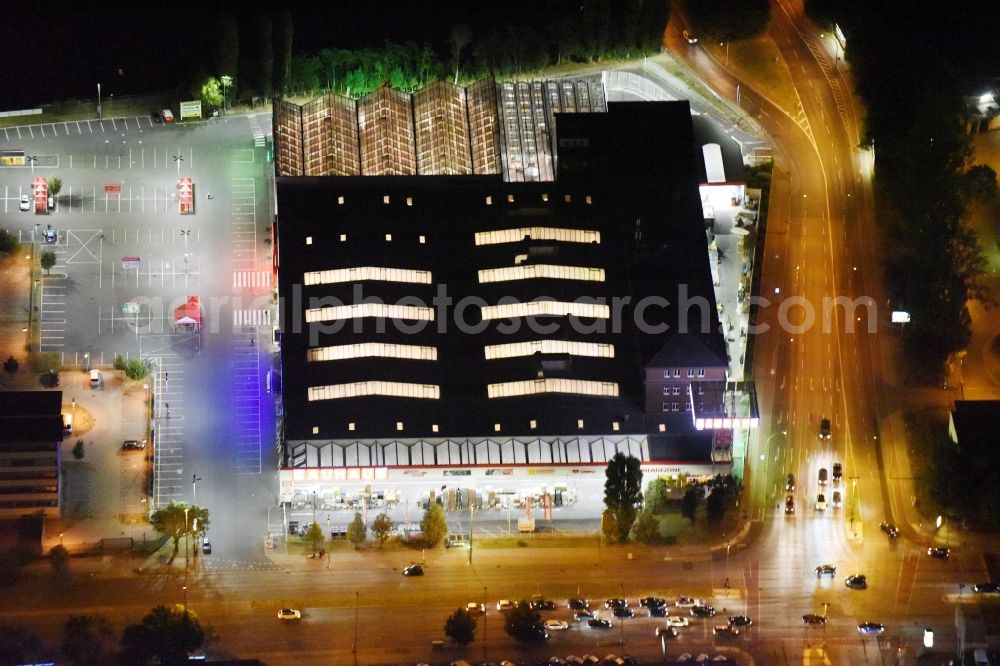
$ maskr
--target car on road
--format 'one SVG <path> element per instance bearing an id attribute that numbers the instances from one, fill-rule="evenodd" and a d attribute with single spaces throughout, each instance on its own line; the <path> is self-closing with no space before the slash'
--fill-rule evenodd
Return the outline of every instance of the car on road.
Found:
<path id="1" fill-rule="evenodd" d="M 574 610 L 583 610 L 589 608 L 589 601 L 585 599 L 577 598 L 572 598 L 568 600 L 567 607 Z"/>
<path id="2" fill-rule="evenodd" d="M 826 508 L 826 499 L 824 493 L 818 493 L 816 501 L 816 511 L 824 511 Z"/>
<path id="3" fill-rule="evenodd" d="M 402 570 L 402 574 L 405 576 L 420 576 L 424 575 L 424 571 L 422 565 L 409 565 Z"/>
<path id="4" fill-rule="evenodd" d="M 938 559 L 948 559 L 950 555 L 950 549 L 945 547 L 930 547 L 927 549 L 927 553 L 930 557 Z"/>
<path id="5" fill-rule="evenodd" d="M 545 627 L 541 624 L 537 624 L 532 627 L 530 632 L 527 636 L 532 640 L 545 640 L 549 638 L 548 632 Z"/>
<path id="6" fill-rule="evenodd" d="M 665 626 L 661 627 L 657 627 L 655 630 L 655 634 L 657 637 L 676 638 L 679 636 L 679 633 L 675 627 L 671 626 Z"/>
<path id="7" fill-rule="evenodd" d="M 842 480 L 843 472 L 841 463 L 835 462 L 832 468 L 832 475 L 833 483 L 836 484 Z"/>
<path id="8" fill-rule="evenodd" d="M 537 611 L 548 611 L 557 609 L 554 601 L 543 599 L 536 599 L 529 602 L 530 608 Z"/>
<path id="9" fill-rule="evenodd" d="M 840 491 L 834 491 L 832 494 L 832 506 L 835 508 L 839 508 L 842 503 L 842 496 Z"/>
<path id="10" fill-rule="evenodd" d="M 301 613 L 298 609 L 283 608 L 278 611 L 277 616 L 279 620 L 301 620 Z"/>
<path id="11" fill-rule="evenodd" d="M 145 447 L 146 440 L 138 440 L 132 439 L 130 440 L 123 440 L 121 447 L 122 451 L 143 450 Z"/>
<path id="12" fill-rule="evenodd" d="M 785 488 L 786 492 L 793 492 L 795 489 L 795 479 L 793 473 L 788 473 L 786 477 L 786 481 Z"/>
<path id="13" fill-rule="evenodd" d="M 826 485 L 828 480 L 828 472 L 826 468 L 820 468 L 818 474 L 818 481 L 819 485 Z"/>
<path id="14" fill-rule="evenodd" d="M 485 615 L 487 611 L 485 603 L 469 602 L 466 606 L 466 611 L 475 616 L 481 615 Z"/>
<path id="15" fill-rule="evenodd" d="M 847 577 L 845 580 L 846 587 L 853 589 L 867 589 L 867 580 L 865 575 L 861 574 L 856 574 Z"/>
<path id="16" fill-rule="evenodd" d="M 664 606 L 667 604 L 667 600 L 662 597 L 643 597 L 639 599 L 639 606 L 646 608 L 649 608 L 659 606 Z"/>
<path id="17" fill-rule="evenodd" d="M 831 424 L 828 418 L 821 419 L 820 427 L 818 432 L 818 436 L 820 439 L 827 440 L 831 439 L 832 435 Z"/>
<path id="18" fill-rule="evenodd" d="M 885 628 L 882 624 L 873 622 L 863 622 L 857 626 L 859 633 L 871 635 L 878 635 L 884 633 Z"/>
<path id="19" fill-rule="evenodd" d="M 30 197 L 26 194 L 20 195 L 19 205 L 20 211 L 30 211 Z"/>
<path id="20" fill-rule="evenodd" d="M 740 631 L 739 629 L 731 625 L 717 625 L 713 627 L 713 634 L 722 637 L 735 637 L 739 635 Z"/>
<path id="21" fill-rule="evenodd" d="M 699 600 L 685 595 L 681 595 L 676 599 L 675 604 L 676 607 L 689 608 L 697 604 Z"/>
<path id="22" fill-rule="evenodd" d="M 498 611 L 504 612 L 512 610 L 516 604 L 510 600 L 506 599 L 502 599 L 497 602 L 496 607 Z"/>
<path id="23" fill-rule="evenodd" d="M 592 618 L 588 620 L 588 625 L 590 628 L 601 629 L 609 629 L 612 627 L 612 623 L 609 620 L 596 618 Z"/>
<path id="24" fill-rule="evenodd" d="M 988 582 L 983 583 L 978 583 L 973 586 L 973 591 L 977 593 L 990 593 L 995 594 L 1000 592 L 1000 584 L 996 583 Z"/>
<path id="25" fill-rule="evenodd" d="M 690 623 L 689 618 L 685 616 L 675 616 L 666 618 L 666 627 L 677 627 L 679 628 L 688 627 Z"/>
<path id="26" fill-rule="evenodd" d="M 628 601 L 623 598 L 610 598 L 606 600 L 604 605 L 606 609 L 612 609 L 620 607 L 628 607 Z"/>
<path id="27" fill-rule="evenodd" d="M 706 604 L 691 606 L 690 611 L 691 616 L 698 617 L 710 617 L 714 616 L 716 611 L 713 606 Z"/>
<path id="28" fill-rule="evenodd" d="M 690 44 L 694 44 L 698 42 L 698 38 L 691 33 L 687 30 L 682 30 L 682 34 L 686 41 Z"/>
<path id="29" fill-rule="evenodd" d="M 647 611 L 648 617 L 667 617 L 669 614 L 668 606 L 664 605 L 658 606 L 648 606 Z"/>
<path id="30" fill-rule="evenodd" d="M 747 616 L 743 615 L 739 615 L 735 616 L 729 616 L 729 623 L 731 626 L 742 627 L 748 627 L 752 626 L 753 622 L 751 618 Z"/>
<path id="31" fill-rule="evenodd" d="M 202 538 L 202 553 L 207 555 L 212 553 L 212 546 L 210 541 L 207 536 Z"/>
<path id="32" fill-rule="evenodd" d="M 594 619 L 595 615 L 593 611 L 589 609 L 580 609 L 575 612 L 574 617 L 575 621 L 580 621 Z"/>
<path id="33" fill-rule="evenodd" d="M 546 621 L 542 624 L 544 624 L 545 629 L 552 631 L 559 631 L 568 629 L 568 625 L 567 621 L 551 619 Z"/>
<path id="34" fill-rule="evenodd" d="M 820 564 L 815 569 L 817 577 L 827 574 L 833 576 L 836 574 L 836 566 L 832 564 Z"/>
<path id="35" fill-rule="evenodd" d="M 784 511 L 786 514 L 790 514 L 794 513 L 795 509 L 794 495 L 789 494 L 786 498 Z"/>
<path id="36" fill-rule="evenodd" d="M 826 617 L 822 615 L 810 613 L 802 616 L 803 623 L 809 625 L 826 625 Z"/>
<path id="37" fill-rule="evenodd" d="M 896 538 L 899 534 L 899 530 L 894 524 L 885 522 L 881 522 L 879 525 L 880 529 L 885 533 L 892 539 Z"/>
<path id="38" fill-rule="evenodd" d="M 635 614 L 634 610 L 626 606 L 617 606 L 612 609 L 614 617 L 625 618 L 632 618 Z"/>

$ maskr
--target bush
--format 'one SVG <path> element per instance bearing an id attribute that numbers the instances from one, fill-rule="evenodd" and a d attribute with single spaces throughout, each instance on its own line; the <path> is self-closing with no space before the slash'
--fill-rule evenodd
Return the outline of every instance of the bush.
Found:
<path id="1" fill-rule="evenodd" d="M 80 438 L 75 444 L 72 450 L 73 457 L 77 460 L 82 460 L 85 454 L 84 441 Z"/>
<path id="2" fill-rule="evenodd" d="M 0 229 L 0 254 L 14 255 L 18 253 L 20 246 L 16 236 L 5 229 Z"/>
<path id="3" fill-rule="evenodd" d="M 127 378 L 134 380 L 142 380 L 148 373 L 148 369 L 145 363 L 139 359 L 131 359 L 125 363 L 124 371 Z"/>

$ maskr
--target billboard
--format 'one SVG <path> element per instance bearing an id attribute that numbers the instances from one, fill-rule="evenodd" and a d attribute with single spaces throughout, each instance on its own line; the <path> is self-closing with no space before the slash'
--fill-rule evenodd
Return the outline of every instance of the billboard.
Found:
<path id="1" fill-rule="evenodd" d="M 200 119 L 202 115 L 201 101 L 182 101 L 180 104 L 180 117 L 182 120 L 188 118 L 195 118 Z"/>

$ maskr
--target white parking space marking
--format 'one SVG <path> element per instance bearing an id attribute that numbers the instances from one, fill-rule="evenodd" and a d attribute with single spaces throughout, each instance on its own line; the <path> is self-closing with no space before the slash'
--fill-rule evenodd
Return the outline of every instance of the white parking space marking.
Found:
<path id="1" fill-rule="evenodd" d="M 271 314 L 270 310 L 249 309 L 247 310 L 233 310 L 233 323 L 234 327 L 249 326 L 263 326 L 271 324 Z"/>
<path id="2" fill-rule="evenodd" d="M 272 273 L 269 271 L 238 271 L 233 273 L 233 286 L 235 290 L 242 287 L 270 287 L 272 282 Z"/>

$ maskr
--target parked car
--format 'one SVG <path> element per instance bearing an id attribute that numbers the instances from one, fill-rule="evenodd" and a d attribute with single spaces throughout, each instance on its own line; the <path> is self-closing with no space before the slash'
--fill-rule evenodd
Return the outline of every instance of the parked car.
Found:
<path id="1" fill-rule="evenodd" d="M 927 554 L 932 557 L 938 559 L 948 559 L 950 555 L 950 549 L 943 547 L 931 547 L 927 549 Z"/>
<path id="2" fill-rule="evenodd" d="M 567 607 L 574 610 L 581 610 L 589 608 L 589 601 L 585 599 L 576 598 L 572 598 L 568 600 Z"/>
<path id="3" fill-rule="evenodd" d="M 722 637 L 734 637 L 738 636 L 740 632 L 739 629 L 731 625 L 716 625 L 713 629 L 713 634 Z"/>
<path id="4" fill-rule="evenodd" d="M 747 616 L 743 615 L 739 615 L 735 616 L 729 616 L 729 623 L 731 626 L 742 627 L 748 627 L 752 626 L 753 622 L 751 618 Z"/>
<path id="5" fill-rule="evenodd" d="M 996 583 L 988 582 L 983 583 L 978 583 L 973 586 L 973 591 L 977 593 L 990 593 L 994 594 L 1000 592 L 1000 584 Z"/>
<path id="6" fill-rule="evenodd" d="M 655 630 L 655 635 L 659 637 L 663 636 L 669 638 L 677 638 L 679 635 L 679 633 L 675 627 L 667 625 L 669 626 L 657 627 Z"/>
<path id="7" fill-rule="evenodd" d="M 803 623 L 809 625 L 826 625 L 826 617 L 821 615 L 809 613 L 802 616 Z"/>
<path id="8" fill-rule="evenodd" d="M 202 554 L 212 554 L 212 546 L 209 539 L 206 535 L 202 540 Z"/>
<path id="9" fill-rule="evenodd" d="M 827 574 L 832 576 L 836 574 L 836 566 L 832 564 L 823 564 L 816 567 L 815 569 L 817 577 Z"/>
<path id="10" fill-rule="evenodd" d="M 551 619 L 544 622 L 544 626 L 547 630 L 554 631 L 559 631 L 568 629 L 568 623 L 562 620 Z"/>
<path id="11" fill-rule="evenodd" d="M 876 635 L 884 633 L 885 628 L 882 624 L 873 622 L 865 622 L 858 625 L 858 631 L 863 634 Z"/>
<path id="12" fill-rule="evenodd" d="M 593 618 L 587 621 L 590 628 L 604 629 L 608 629 L 612 627 L 612 624 L 609 620 L 596 618 Z"/>
<path id="13" fill-rule="evenodd" d="M 648 608 L 659 606 L 665 606 L 667 602 L 666 598 L 658 597 L 643 597 L 639 599 L 639 604 L 641 607 Z"/>
<path id="14" fill-rule="evenodd" d="M 298 609 L 283 608 L 278 611 L 277 616 L 279 620 L 301 620 L 301 613 Z"/>
<path id="15" fill-rule="evenodd" d="M 91 388 L 100 388 L 103 384 L 103 374 L 98 370 L 94 369 L 89 372 L 89 383 Z"/>
<path id="16" fill-rule="evenodd" d="M 160 111 L 160 115 L 164 123 L 174 123 L 174 117 L 170 109 L 164 109 Z"/>
<path id="17" fill-rule="evenodd" d="M 577 621 L 581 621 L 593 619 L 596 617 L 593 611 L 589 609 L 581 609 L 574 612 L 574 619 Z"/>
<path id="18" fill-rule="evenodd" d="M 666 619 L 666 626 L 671 627 L 677 627 L 679 628 L 688 627 L 690 623 L 689 618 L 685 616 L 671 616 Z"/>
<path id="19" fill-rule="evenodd" d="M 132 439 L 130 440 L 123 440 L 121 447 L 122 451 L 138 450 L 142 450 L 145 448 L 146 440 L 138 440 Z"/>
<path id="20" fill-rule="evenodd" d="M 20 211 L 25 212 L 30 210 L 30 197 L 26 194 L 21 194 L 19 202 L 19 207 Z"/>
<path id="21" fill-rule="evenodd" d="M 606 600 L 604 606 L 608 609 L 612 609 L 620 607 L 628 607 L 628 601 L 623 598 L 610 598 Z"/>
<path id="22" fill-rule="evenodd" d="M 698 617 L 710 617 L 714 616 L 716 611 L 713 606 L 705 604 L 700 605 L 691 606 L 690 612 L 691 616 Z"/>
<path id="23" fill-rule="evenodd" d="M 405 576 L 420 576 L 424 575 L 424 571 L 422 565 L 409 565 L 402 570 L 402 574 Z"/>
<path id="24" fill-rule="evenodd" d="M 466 611 L 474 616 L 485 615 L 487 611 L 485 603 L 469 602 L 466 607 Z"/>
<path id="25" fill-rule="evenodd" d="M 676 599 L 675 604 L 676 607 L 689 608 L 697 604 L 698 600 L 689 596 L 681 595 Z"/>
<path id="26" fill-rule="evenodd" d="M 539 611 L 548 611 L 557 609 L 554 601 L 543 599 L 536 599 L 529 602 L 530 607 L 534 610 Z"/>
<path id="27" fill-rule="evenodd" d="M 658 606 L 648 606 L 647 611 L 648 617 L 667 617 L 669 614 L 668 606 L 664 605 Z"/>
<path id="28" fill-rule="evenodd" d="M 516 604 L 510 600 L 506 599 L 502 599 L 497 602 L 496 607 L 498 611 L 505 612 L 510 610 L 514 608 Z"/>
<path id="29" fill-rule="evenodd" d="M 626 606 L 615 606 L 612 610 L 614 616 L 621 618 L 632 618 L 635 614 L 634 610 Z"/>
<path id="30" fill-rule="evenodd" d="M 867 587 L 866 575 L 856 574 L 847 577 L 845 580 L 845 584 L 848 588 L 855 589 L 866 589 Z"/>

